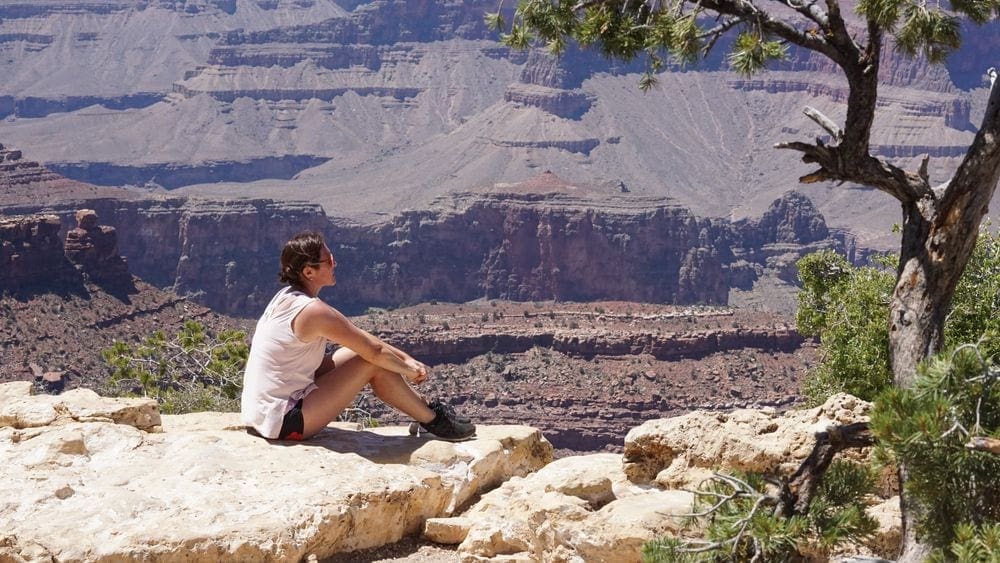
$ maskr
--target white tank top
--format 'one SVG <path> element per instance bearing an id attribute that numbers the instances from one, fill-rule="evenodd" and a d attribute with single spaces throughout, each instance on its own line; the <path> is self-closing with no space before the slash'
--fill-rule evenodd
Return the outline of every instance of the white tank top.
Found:
<path id="1" fill-rule="evenodd" d="M 286 286 L 273 297 L 256 326 L 244 375 L 244 382 L 241 400 L 241 417 L 244 424 L 251 426 L 264 437 L 273 439 L 278 437 L 285 413 L 299 400 L 315 389 L 315 372 L 320 366 L 324 356 L 327 340 L 321 337 L 311 342 L 302 342 L 292 331 L 292 321 L 305 307 L 318 299 Z"/>

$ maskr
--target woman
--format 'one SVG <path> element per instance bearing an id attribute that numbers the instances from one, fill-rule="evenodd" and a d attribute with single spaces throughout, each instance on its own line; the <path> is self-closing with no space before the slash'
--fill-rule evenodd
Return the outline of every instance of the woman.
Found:
<path id="1" fill-rule="evenodd" d="M 413 418 L 427 431 L 442 439 L 454 441 L 468 439 L 475 433 L 475 426 L 456 415 L 449 406 L 436 402 L 429 405 L 412 389 L 408 382 L 418 384 L 429 378 L 429 367 L 354 325 L 343 315 L 316 297 L 321 289 L 335 284 L 336 261 L 320 234 L 306 231 L 286 242 L 282 252 L 280 280 L 289 285 L 276 294 L 257 323 L 244 376 L 241 413 L 243 421 L 268 439 L 303 440 L 316 434 L 351 404 L 361 389 L 368 384 L 381 400 Z M 342 346 L 330 355 L 325 353 L 327 342 L 336 342 Z"/>

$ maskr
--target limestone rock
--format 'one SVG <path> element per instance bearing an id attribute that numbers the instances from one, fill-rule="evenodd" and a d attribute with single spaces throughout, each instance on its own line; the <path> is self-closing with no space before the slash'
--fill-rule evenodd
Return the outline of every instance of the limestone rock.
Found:
<path id="1" fill-rule="evenodd" d="M 82 389 L 56 397 L 28 395 L 23 384 L 0 386 L 0 499 L 0 560 L 46 560 L 75 561 L 154 559 L 164 561 L 272 560 L 294 561 L 382 545 L 419 530 L 426 519 L 450 514 L 451 508 L 514 474 L 525 474 L 551 460 L 551 447 L 536 430 L 519 427 L 480 427 L 478 440 L 455 444 L 408 436 L 406 429 L 389 427 L 360 432 L 349 426 L 331 426 L 306 443 L 268 441 L 245 432 L 234 414 L 204 414 L 163 417 L 164 432 L 149 432 L 139 428 L 159 429 L 160 417 L 145 401 L 102 398 Z"/>
<path id="2" fill-rule="evenodd" d="M 899 496 L 894 496 L 867 509 L 868 514 L 874 518 L 878 524 L 878 528 L 873 539 L 869 542 L 869 546 L 875 555 L 890 559 L 896 559 L 900 554 L 903 533 L 902 526 L 902 520 Z"/>
<path id="3" fill-rule="evenodd" d="M 639 561 L 644 542 L 680 530 L 681 519 L 672 516 L 690 511 L 692 494 L 681 491 L 664 491 L 639 487 L 629 483 L 621 469 L 621 458 L 613 453 L 561 458 L 528 477 L 512 479 L 497 489 L 488 493 L 461 517 L 436 522 L 425 530 L 426 538 L 453 539 L 465 535 L 458 549 L 464 560 L 541 561 Z"/>
<path id="4" fill-rule="evenodd" d="M 669 488 L 679 488 L 696 484 L 700 475 L 689 472 L 693 468 L 700 468 L 704 471 L 719 467 L 753 472 L 794 471 L 809 454 L 814 444 L 814 435 L 832 425 L 865 421 L 872 404 L 845 394 L 831 396 L 823 406 L 807 410 L 793 411 L 780 415 L 767 411 L 743 409 L 729 412 L 698 411 L 679 417 L 649 421 L 631 430 L 626 437 L 624 450 L 625 472 L 632 481 L 643 483 L 655 479 L 659 485 Z"/>
<path id="5" fill-rule="evenodd" d="M 425 524 L 423 531 L 423 536 L 428 539 L 434 542 L 444 544 L 460 544 L 467 536 L 472 524 L 470 519 L 462 517 L 451 517 L 449 518 L 429 518 Z"/>
<path id="6" fill-rule="evenodd" d="M 159 409 L 154 399 L 104 398 L 87 389 L 75 389 L 59 395 L 34 395 L 22 394 L 26 388 L 30 391 L 30 382 L 0 383 L 0 429 L 7 427 L 18 429 L 34 428 L 74 422 L 108 422 L 133 426 L 141 430 L 152 431 L 158 429 L 160 422 Z"/>

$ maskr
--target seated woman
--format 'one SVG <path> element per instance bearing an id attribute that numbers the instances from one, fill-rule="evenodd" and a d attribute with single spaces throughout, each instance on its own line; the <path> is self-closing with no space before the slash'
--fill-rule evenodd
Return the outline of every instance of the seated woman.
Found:
<path id="1" fill-rule="evenodd" d="M 306 231 L 286 242 L 281 255 L 280 281 L 290 284 L 275 295 L 257 323 L 245 371 L 241 407 L 242 421 L 268 439 L 301 440 L 315 435 L 352 403 L 361 389 L 368 384 L 381 400 L 416 420 L 427 431 L 442 439 L 453 441 L 468 439 L 475 434 L 475 426 L 466 418 L 458 417 L 450 407 L 440 402 L 428 404 L 409 385 L 424 382 L 431 375 L 428 366 L 356 326 L 342 314 L 316 297 L 321 289 L 335 284 L 336 261 L 320 234 Z M 342 346 L 330 355 L 325 354 L 328 341 Z"/>

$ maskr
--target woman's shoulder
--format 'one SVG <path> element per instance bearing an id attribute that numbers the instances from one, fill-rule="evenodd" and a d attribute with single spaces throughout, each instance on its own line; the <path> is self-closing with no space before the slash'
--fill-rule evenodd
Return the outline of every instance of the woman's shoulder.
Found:
<path id="1" fill-rule="evenodd" d="M 316 299 L 301 291 L 295 289 L 287 285 L 276 293 L 267 307 L 266 310 L 268 316 L 285 313 L 292 311 L 298 312 L 316 300 Z"/>

